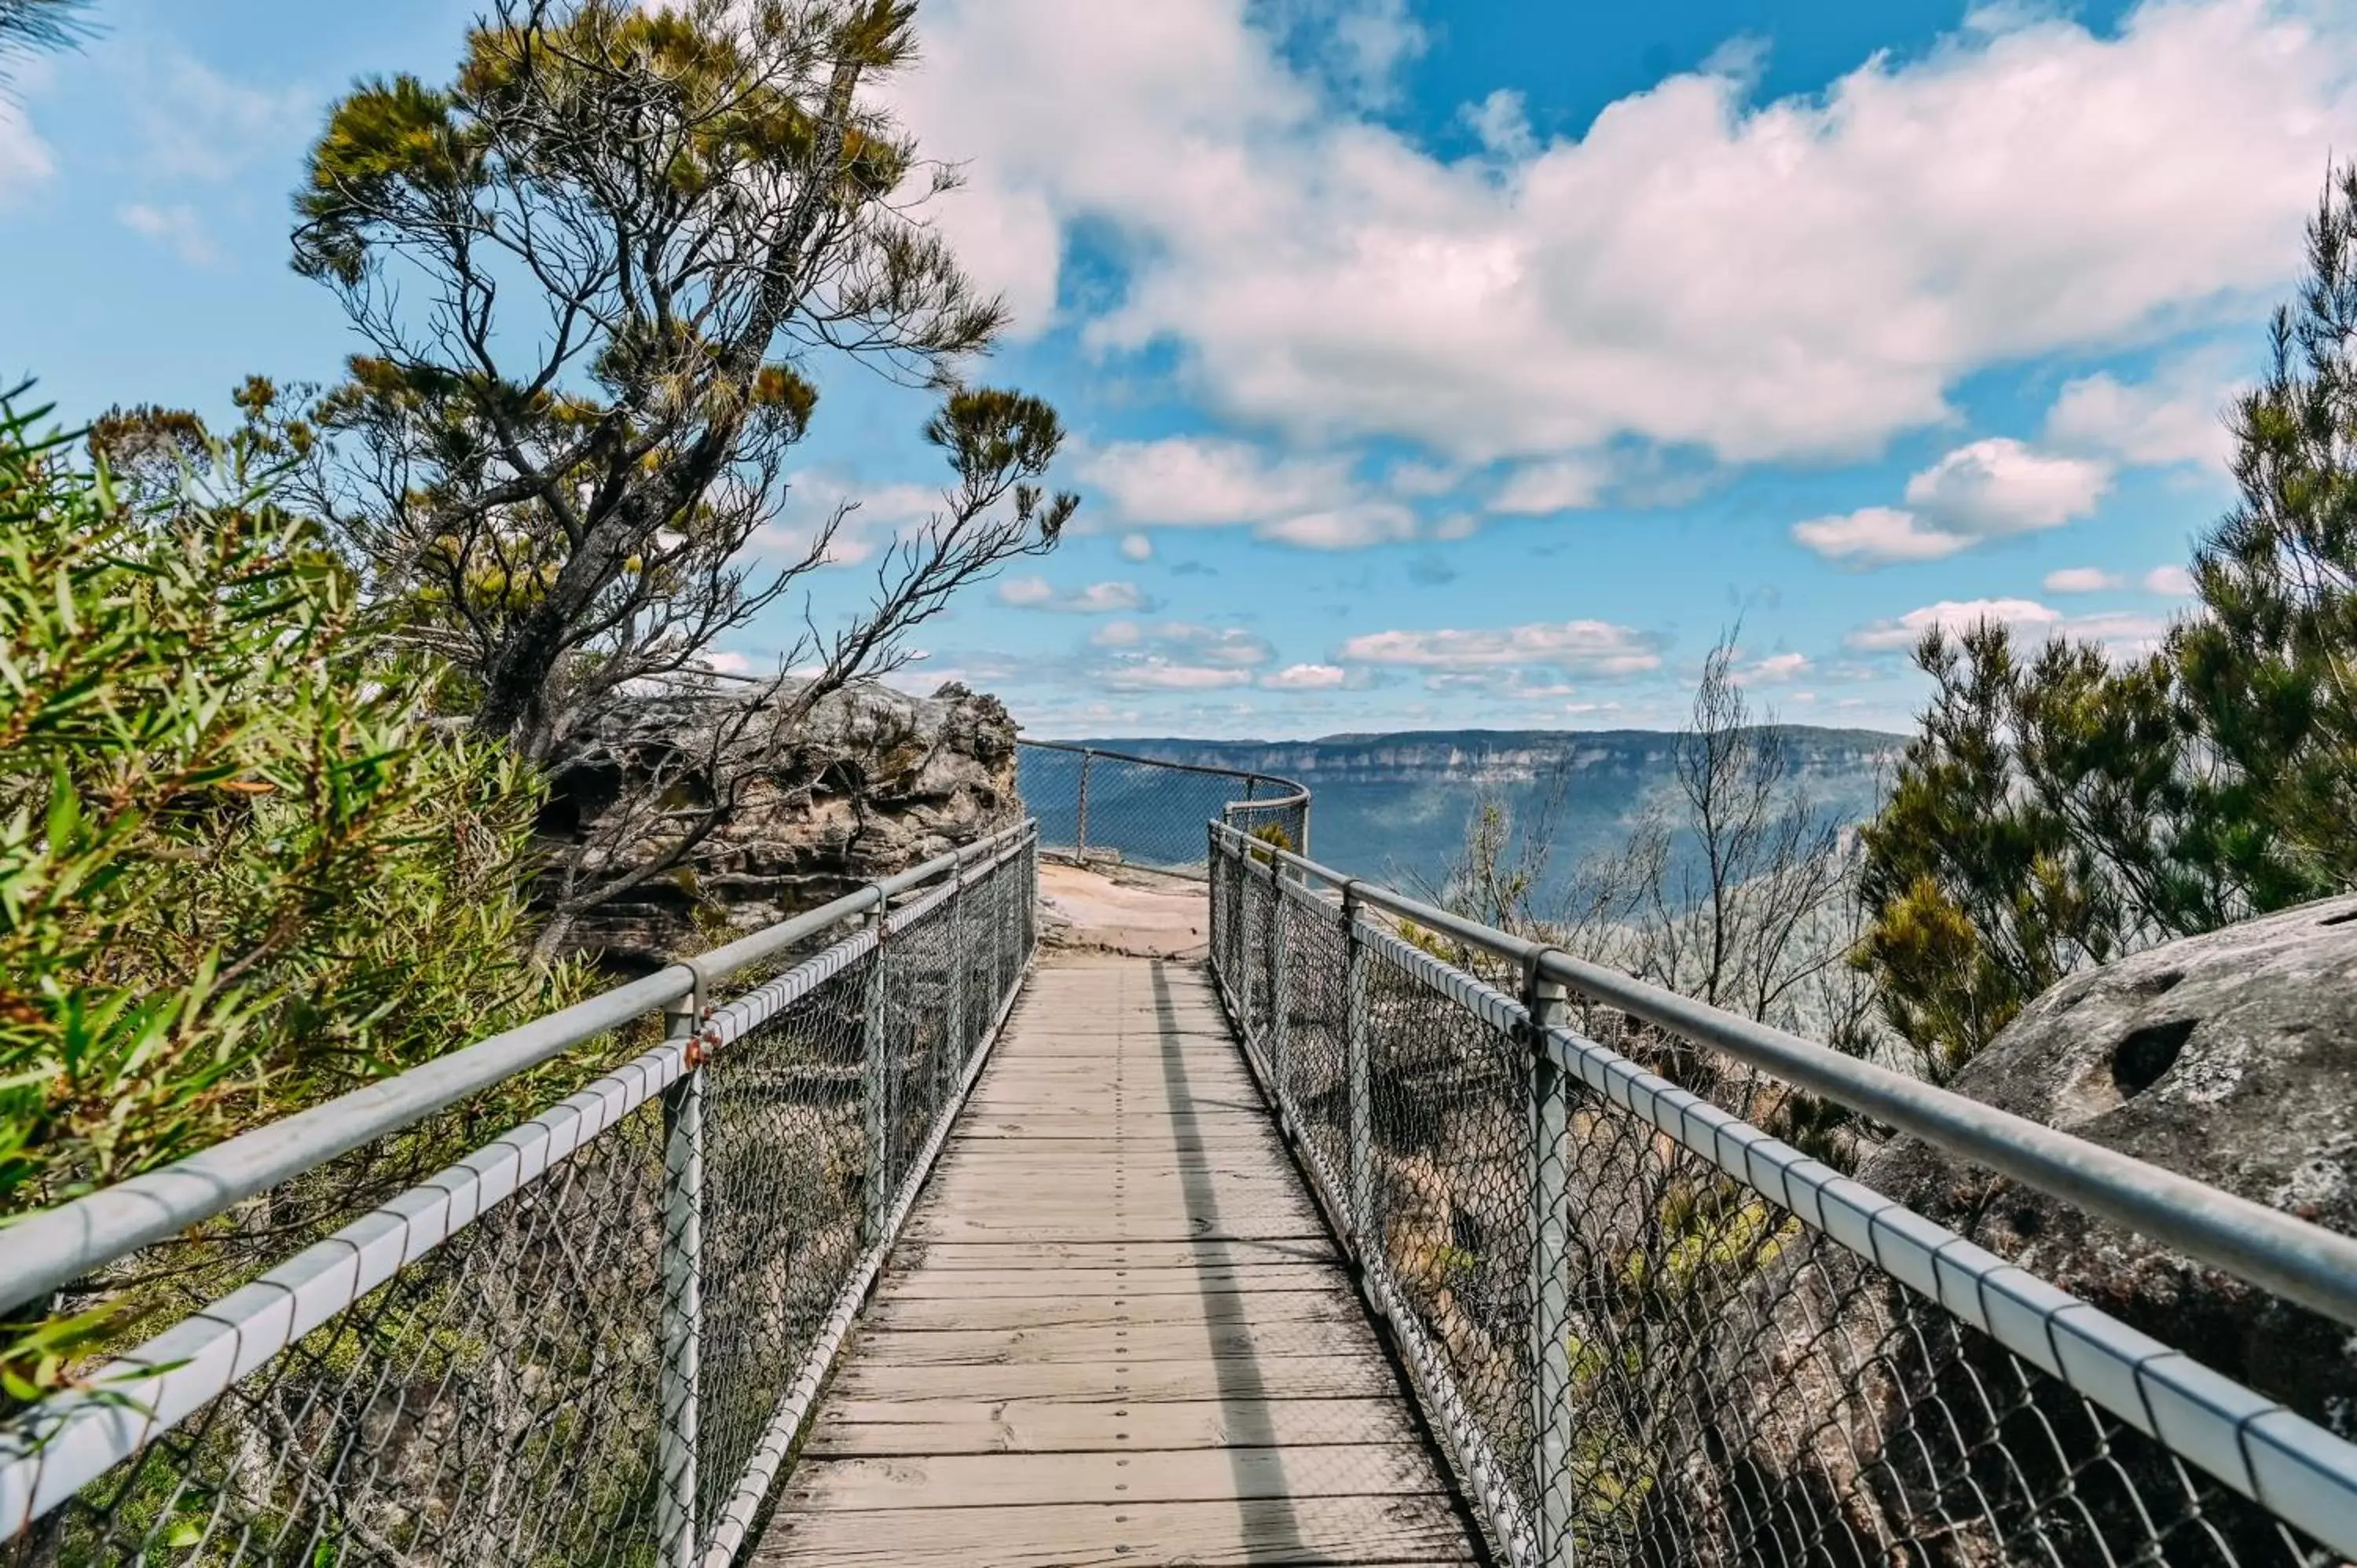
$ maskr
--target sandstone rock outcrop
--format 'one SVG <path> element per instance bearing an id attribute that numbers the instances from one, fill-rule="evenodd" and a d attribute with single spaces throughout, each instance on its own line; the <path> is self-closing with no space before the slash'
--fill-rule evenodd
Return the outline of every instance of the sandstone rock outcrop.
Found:
<path id="1" fill-rule="evenodd" d="M 750 778 L 737 809 L 720 823 L 693 868 L 674 868 L 589 913 L 576 928 L 576 943 L 618 969 L 640 967 L 781 919 L 975 839 L 1021 817 L 1015 776 L 1016 726 L 999 700 L 952 682 L 920 699 L 877 683 L 858 683 L 821 702 L 811 716 Z M 613 834 L 628 787 L 669 775 L 683 757 L 696 757 L 743 696 L 725 693 L 648 697 L 566 775 L 543 822 L 552 836 L 578 842 Z"/>
<path id="2" fill-rule="evenodd" d="M 2282 1559 L 2272 1521 L 2133 1433 L 2109 1432 L 2076 1395 L 1947 1320 L 1832 1244 L 1813 1239 L 1755 1276 L 1721 1316 L 1712 1336 L 1724 1369 L 1704 1420 L 1681 1441 L 1720 1455 L 1686 1506 L 1718 1519 L 1766 1520 L 1776 1552 L 1826 1563 L 1881 1563 L 1898 1543 L 1910 1563 L 1967 1564 L 2011 1562 L 2035 1539 L 2072 1563 L 2124 1552 L 2150 1530 L 2149 1561 L 2206 1563 Z M 2326 1226 L 2357 1233 L 2357 898 L 2344 897 L 2156 948 L 2066 980 L 2033 1003 L 1953 1082 L 1957 1091 Z M 1868 1186 L 2346 1437 L 2357 1434 L 2357 1337 L 2340 1326 L 1915 1138 L 1900 1138 L 1857 1172 Z"/>

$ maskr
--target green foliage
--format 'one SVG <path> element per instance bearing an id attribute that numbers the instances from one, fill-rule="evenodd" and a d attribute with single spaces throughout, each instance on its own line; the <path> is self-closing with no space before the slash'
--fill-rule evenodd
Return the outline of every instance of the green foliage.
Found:
<path id="1" fill-rule="evenodd" d="M 61 48 L 73 45 L 89 31 L 81 15 L 88 0 L 0 0 L 0 83 L 6 81 L 5 70 L 10 56 Z"/>
<path id="2" fill-rule="evenodd" d="M 1872 922 L 1854 957 L 1878 981 L 1887 1019 L 1922 1051 L 1935 1077 L 1953 1073 L 2034 997 L 2072 971 L 2132 950 L 2357 886 L 2357 164 L 2336 171 L 2309 230 L 2310 276 L 2296 306 L 2275 317 L 2271 371 L 2232 413 L 2241 503 L 2198 545 L 2193 564 L 2200 607 L 2154 654 L 2115 667 L 2100 650 L 2058 639 L 2026 659 L 2000 626 L 1926 637 L 1916 656 L 1937 687 L 1886 807 L 1864 834 L 1868 858 L 1860 895 Z"/>
<path id="3" fill-rule="evenodd" d="M 168 1162 L 242 1128 L 413 1064 L 560 1001 L 576 977 L 528 967 L 518 865 L 538 792 L 496 749 L 438 735 L 414 716 L 431 696 L 426 681 L 355 629 L 352 582 L 307 524 L 284 513 L 231 454 L 213 487 L 152 506 L 130 506 L 106 470 L 74 464 L 64 438 L 34 435 L 37 419 L 0 402 L 0 1217 L 19 1216 Z M 56 1373 L 62 1348 L 52 1326 L 0 1350 L 19 1394 Z"/>

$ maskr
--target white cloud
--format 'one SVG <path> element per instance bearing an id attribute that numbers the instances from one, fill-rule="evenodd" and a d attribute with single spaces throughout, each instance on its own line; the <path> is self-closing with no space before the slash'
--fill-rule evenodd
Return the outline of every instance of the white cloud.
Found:
<path id="1" fill-rule="evenodd" d="M 1334 510 L 1297 514 L 1262 524 L 1254 532 L 1261 537 L 1310 549 L 1347 550 L 1416 538 L 1417 529 L 1415 512 L 1394 502 L 1367 501 Z"/>
<path id="2" fill-rule="evenodd" d="M 968 163 L 974 186 L 944 204 L 942 223 L 986 284 L 1007 288 L 1028 316 L 1054 298 L 1066 227 L 1102 222 L 1136 259 L 1121 292 L 1091 307 L 1084 340 L 1114 350 L 1168 345 L 1214 408 L 1321 443 L 1397 435 L 1473 462 L 1590 452 L 1618 434 L 1701 447 L 1728 461 L 1853 453 L 1951 414 L 1946 389 L 1974 370 L 2055 351 L 2106 348 L 2244 309 L 2296 269 L 2295 234 L 2328 149 L 2357 136 L 2357 34 L 2316 21 L 2324 9 L 2256 0 L 2149 0 L 2100 35 L 2043 5 L 1979 13 L 1974 26 L 1921 52 L 1874 55 L 1819 92 L 1756 105 L 1738 73 L 1683 74 L 1606 106 L 1578 140 L 1520 141 L 1501 104 L 1488 115 L 1492 145 L 1453 164 L 1356 111 L 1249 23 L 1246 0 L 1134 7 L 1086 0 L 948 0 L 929 11 L 928 59 L 896 92 L 930 152 Z"/>
<path id="3" fill-rule="evenodd" d="M 1262 676 L 1258 684 L 1266 689 L 1290 691 L 1323 691 L 1341 688 L 1348 679 L 1348 673 L 1341 666 L 1321 663 L 1299 663 Z"/>
<path id="4" fill-rule="evenodd" d="M 1904 499 L 1934 527 L 1952 532 L 1985 538 L 2053 529 L 2093 511 L 2111 485 L 2109 466 L 2100 462 L 2040 453 L 2011 438 L 1988 438 L 1953 450 L 1909 481 Z"/>
<path id="5" fill-rule="evenodd" d="M 1600 465 L 1587 459 L 1573 458 L 1526 466 L 1515 472 L 1489 501 L 1489 510 L 1502 515 L 1541 516 L 1596 505 L 1607 478 Z"/>
<path id="6" fill-rule="evenodd" d="M 2236 388 L 2216 356 L 2190 355 L 2179 359 L 2144 382 L 2124 382 L 2107 371 L 2067 382 L 2046 415 L 2045 439 L 2057 446 L 2105 454 L 2126 463 L 2144 466 L 2192 464 L 2222 473 L 2233 444 L 2222 414 Z"/>
<path id="7" fill-rule="evenodd" d="M 1135 611 L 1145 606 L 1145 596 L 1134 583 L 1110 580 L 1071 590 L 1058 590 L 1043 577 L 1032 575 L 1006 579 L 999 584 L 996 596 L 1000 603 L 1014 607 L 1068 614 L 1098 615 Z"/>
<path id="8" fill-rule="evenodd" d="M 2116 574 L 2092 567 L 2075 567 L 2054 570 L 2045 576 L 2042 585 L 2046 592 L 2057 594 L 2083 594 L 2115 590 L 2124 585 L 2123 579 Z"/>
<path id="9" fill-rule="evenodd" d="M 1348 460 L 1337 457 L 1278 458 L 1252 443 L 1214 436 L 1178 436 L 1156 441 L 1115 443 L 1089 455 L 1079 471 L 1126 522 L 1175 526 L 1224 526 L 1265 522 L 1289 515 L 1330 508 L 1352 493 Z"/>
<path id="10" fill-rule="evenodd" d="M 1865 566 L 1944 558 L 1972 546 L 1973 538 L 1928 526 L 1910 510 L 1873 506 L 1850 513 L 1816 518 L 1794 524 L 1792 531 L 1794 540 L 1825 559 Z"/>
<path id="11" fill-rule="evenodd" d="M 1530 160 L 1542 150 L 1529 123 L 1525 94 L 1511 89 L 1497 89 L 1478 103 L 1463 106 L 1459 116 L 1489 152 L 1512 163 Z"/>
<path id="12" fill-rule="evenodd" d="M 1184 436 L 1111 445 L 1089 456 L 1080 470 L 1125 523 L 1168 526 L 1249 526 L 1262 538 L 1311 549 L 1347 550 L 1417 537 L 1416 514 L 1400 502 L 1372 493 L 1353 478 L 1350 459 L 1339 456 L 1279 457 L 1254 444 L 1224 437 Z"/>
<path id="13" fill-rule="evenodd" d="M 1861 567 L 1941 559 L 1993 538 L 2057 528 L 2093 511 L 2110 487 L 2112 471 L 2104 462 L 2041 453 L 2012 438 L 1983 439 L 1952 450 L 1930 467 L 1911 476 L 1905 491 L 1908 509 L 1876 507 L 1796 523 L 1791 531 L 1795 541 L 1824 558 Z"/>
<path id="14" fill-rule="evenodd" d="M 2152 569 L 2142 577 L 2141 585 L 2148 594 L 2180 597 L 2192 596 L 2196 585 L 2190 572 L 2186 567 L 2176 565 L 2164 565 Z"/>
<path id="15" fill-rule="evenodd" d="M 1589 675 L 1621 675 L 1651 671 L 1661 664 L 1656 638 L 1630 628 L 1590 619 L 1489 629 L 1389 630 L 1350 638 L 1340 650 L 1342 660 L 1355 662 L 1450 670 L 1517 665 L 1542 665 Z"/>
<path id="16" fill-rule="evenodd" d="M 1249 671 L 1223 666 L 1190 665 L 1173 661 L 1157 655 L 1099 671 L 1096 679 L 1107 689 L 1117 691 L 1196 691 L 1222 689 L 1251 684 L 1253 677 Z"/>
<path id="17" fill-rule="evenodd" d="M 1806 655 L 1794 651 L 1786 651 L 1766 656 L 1738 673 L 1738 682 L 1747 684 L 1768 684 L 1787 682 L 1813 671 L 1812 662 Z"/>
<path id="18" fill-rule="evenodd" d="M 2117 612 L 2073 618 L 2035 600 L 2007 597 L 1940 602 L 1855 629 L 1846 639 L 1846 646 L 1862 653 L 1910 650 L 1926 631 L 1936 626 L 1953 636 L 1986 620 L 2002 625 L 2018 637 L 2037 643 L 2057 635 L 2104 643 L 2115 655 L 2130 655 L 2153 648 L 2168 630 L 2167 620 Z"/>
<path id="19" fill-rule="evenodd" d="M 128 203 L 117 209 L 118 220 L 136 233 L 167 248 L 182 261 L 192 265 L 210 265 L 220 258 L 194 209 L 183 202 L 163 207 L 144 203 Z"/>
<path id="20" fill-rule="evenodd" d="M 1142 563 L 1151 559 L 1154 553 L 1151 539 L 1144 533 L 1133 532 L 1125 535 L 1120 541 L 1119 551 L 1124 559 L 1135 563 Z"/>
<path id="21" fill-rule="evenodd" d="M 37 133 L 18 104 L 0 96 L 0 208 L 9 205 L 32 188 L 46 182 L 54 176 L 56 166 L 50 147 Z"/>

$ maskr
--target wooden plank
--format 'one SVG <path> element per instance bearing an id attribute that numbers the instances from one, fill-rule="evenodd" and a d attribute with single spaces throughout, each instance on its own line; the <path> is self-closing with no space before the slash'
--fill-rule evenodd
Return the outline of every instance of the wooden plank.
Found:
<path id="1" fill-rule="evenodd" d="M 1039 1454 L 1021 1453 L 952 1454 L 816 1460 L 798 1467 L 780 1508 L 802 1512 L 895 1509 L 954 1509 L 1064 1503 L 1208 1501 L 1316 1497 L 1386 1497 L 1437 1489 L 1437 1477 L 1412 1446 L 1392 1444 Z"/>
<path id="2" fill-rule="evenodd" d="M 1208 991 L 1182 970 L 1152 960 L 1045 967 L 1035 978 L 894 1252 L 753 1561 L 766 1564 L 988 1564 L 1439 1563 L 1479 1560 L 1326 1231 Z"/>
<path id="3" fill-rule="evenodd" d="M 1065 1361 L 987 1366 L 888 1364 L 857 1352 L 834 1380 L 820 1425 L 823 1429 L 837 1401 L 1015 1400 L 1028 1398 L 1098 1401 L 1111 1403 L 1197 1402 L 1232 1397 L 1237 1369 L 1210 1361 Z M 1249 1368 L 1256 1396 L 1263 1399 L 1399 1398 L 1398 1383 L 1387 1365 L 1372 1358 L 1319 1356 L 1260 1358 Z"/>
<path id="4" fill-rule="evenodd" d="M 881 1456 L 1014 1452 L 1042 1454 L 1318 1444 L 1413 1444 L 1413 1431 L 1397 1400 L 1391 1398 L 1212 1400 L 1162 1402 L 1034 1399 L 986 1402 L 966 1400 L 836 1401 L 803 1452 L 813 1457 Z"/>
<path id="5" fill-rule="evenodd" d="M 1349 1277 L 1340 1267 L 1313 1261 L 1134 1269 L 1063 1266 L 1005 1269 L 936 1269 L 888 1274 L 876 1294 L 877 1302 L 937 1298 L 965 1301 L 993 1298 L 1183 1295 L 1187 1296 L 1264 1289 L 1349 1291 Z"/>
<path id="6" fill-rule="evenodd" d="M 1337 1262 L 1340 1255 L 1329 1238 L 1322 1234 L 1310 1238 L 1238 1239 L 1217 1240 L 1043 1240 L 1032 1239 L 990 1242 L 945 1240 L 904 1240 L 901 1251 L 907 1266 L 942 1269 L 1074 1266 L 1078 1267 L 1190 1268 L 1211 1265 L 1265 1262 Z"/>
<path id="7" fill-rule="evenodd" d="M 1348 1295 L 1328 1290 L 1312 1290 L 1128 1296 L 1039 1294 L 1029 1299 L 996 1297 L 886 1297 L 872 1304 L 864 1321 L 876 1330 L 985 1330 L 1026 1328 L 1125 1326 L 1146 1324 L 1228 1324 L 1285 1321 L 1363 1324 L 1363 1313 Z"/>
<path id="8" fill-rule="evenodd" d="M 1010 1365 L 1047 1361 L 1139 1361 L 1243 1359 L 1275 1355 L 1378 1355 L 1365 1323 L 1245 1321 L 1232 1323 L 1142 1324 L 1134 1327 L 1082 1326 L 1028 1329 L 877 1330 L 861 1335 L 861 1353 L 912 1365 Z"/>
<path id="9" fill-rule="evenodd" d="M 1275 1568 L 1295 1564 L 1430 1564 L 1476 1562 L 1461 1525 L 1440 1498 L 1415 1495 L 1394 1498 L 1311 1498 L 1239 1505 L 1233 1502 L 1017 1507 L 990 1509 L 985 1521 L 974 1510 L 825 1513 L 799 1518 L 782 1514 L 752 1561 L 765 1568 L 806 1568 L 816 1563 L 853 1568 L 1120 1568 L 1185 1564 L 1200 1568 Z"/>

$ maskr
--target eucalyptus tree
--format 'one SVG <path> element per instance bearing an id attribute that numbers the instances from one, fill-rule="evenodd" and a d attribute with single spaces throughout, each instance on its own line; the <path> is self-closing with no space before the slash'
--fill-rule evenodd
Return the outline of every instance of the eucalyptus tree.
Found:
<path id="1" fill-rule="evenodd" d="M 952 470 L 937 511 L 884 549 L 865 608 L 826 632 L 803 599 L 801 634 L 767 691 L 731 703 L 694 750 L 636 779 L 640 811 L 607 817 L 630 842 L 576 848 L 561 878 L 555 932 L 581 910 L 692 861 L 748 778 L 836 689 L 905 663 L 908 632 L 1008 560 L 1050 550 L 1077 503 L 1043 485 L 1063 436 L 1055 412 L 1035 396 L 963 384 L 963 370 L 1001 334 L 1006 311 L 972 284 L 927 216 L 956 172 L 923 156 L 876 93 L 914 55 L 914 0 L 689 0 L 655 9 L 613 0 L 503 0 L 470 31 L 456 78 L 438 87 L 407 77 L 365 82 L 334 107 L 297 199 L 295 265 L 332 290 L 367 346 L 342 383 L 304 407 L 281 397 L 272 415 L 309 453 L 309 489 L 386 614 L 454 665 L 469 720 L 564 783 L 566 771 L 650 682 L 694 681 L 721 639 L 798 592 L 844 548 L 849 504 L 785 529 L 789 469 L 818 407 L 821 368 L 861 364 L 942 397 L 923 433 Z"/>

